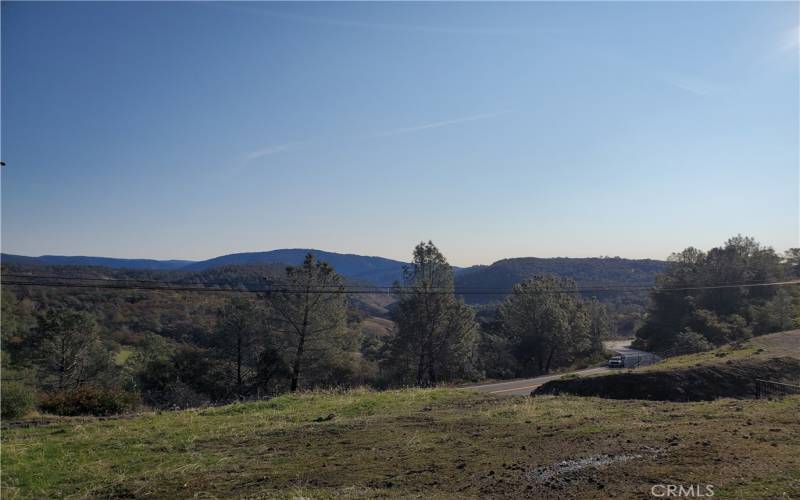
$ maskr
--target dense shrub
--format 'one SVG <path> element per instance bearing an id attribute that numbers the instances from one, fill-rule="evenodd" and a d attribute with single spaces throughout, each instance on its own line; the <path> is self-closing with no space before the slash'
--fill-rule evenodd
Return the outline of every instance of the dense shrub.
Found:
<path id="1" fill-rule="evenodd" d="M 142 399 L 146 405 L 156 408 L 163 408 L 176 409 L 198 407 L 211 403 L 210 398 L 206 395 L 199 393 L 189 385 L 179 380 L 171 382 L 159 389 L 155 390 L 151 389 L 142 391 Z"/>
<path id="2" fill-rule="evenodd" d="M 0 398 L 1 415 L 3 419 L 15 419 L 23 417 L 33 410 L 34 402 L 34 393 L 33 389 L 17 383 L 11 382 L 2 383 L 2 388 Z"/>
<path id="3" fill-rule="evenodd" d="M 646 350 L 657 352 L 680 348 L 687 338 L 679 336 L 680 332 L 691 331 L 701 336 L 712 346 L 744 340 L 755 334 L 761 334 L 792 328 L 798 307 L 796 291 L 788 288 L 779 293 L 779 286 L 745 286 L 749 284 L 779 282 L 787 279 L 787 268 L 782 259 L 772 248 L 763 246 L 751 238 L 737 236 L 730 239 L 723 245 L 705 252 L 691 247 L 671 256 L 665 270 L 657 276 L 657 287 L 651 291 L 651 301 L 645 323 L 636 333 L 641 342 L 636 343 Z M 688 343 L 693 350 L 703 346 L 697 335 L 691 335 Z"/>
<path id="4" fill-rule="evenodd" d="M 687 329 L 677 335 L 673 349 L 675 354 L 680 355 L 701 352 L 713 349 L 713 345 L 702 335 L 691 330 Z"/>
<path id="5" fill-rule="evenodd" d="M 59 391 L 45 395 L 40 402 L 40 407 L 44 412 L 65 416 L 88 415 L 102 416 L 118 414 L 131 410 L 138 404 L 138 396 L 133 393 L 116 389 L 109 389 L 90 387 L 85 387 L 67 391 Z"/>
<path id="6" fill-rule="evenodd" d="M 160 408 L 197 406 L 212 401 L 225 401 L 232 397 L 226 385 L 224 373 L 220 372 L 218 364 L 203 350 L 191 346 L 183 345 L 167 358 L 149 360 L 138 374 L 138 382 L 144 402 L 148 405 Z"/>

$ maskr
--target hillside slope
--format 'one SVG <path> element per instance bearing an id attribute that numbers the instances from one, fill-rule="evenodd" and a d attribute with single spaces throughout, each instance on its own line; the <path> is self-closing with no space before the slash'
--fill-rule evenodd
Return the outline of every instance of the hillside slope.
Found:
<path id="1" fill-rule="evenodd" d="M 402 278 L 402 270 L 405 263 L 380 257 L 364 256 L 352 254 L 343 254 L 313 249 L 282 249 L 270 251 L 230 254 L 203 261 L 193 263 L 183 267 L 184 271 L 200 271 L 223 265 L 253 265 L 276 264 L 297 265 L 301 264 L 308 253 L 313 253 L 317 259 L 327 262 L 335 268 L 338 273 L 351 279 L 365 282 L 372 285 L 387 286 Z"/>
<path id="2" fill-rule="evenodd" d="M 240 266 L 275 266 L 298 265 L 302 263 L 307 253 L 312 252 L 318 259 L 330 263 L 338 273 L 352 281 L 375 286 L 390 286 L 397 280 L 402 280 L 402 270 L 405 263 L 386 258 L 337 253 L 311 249 L 281 249 L 272 251 L 230 254 L 198 262 L 186 260 L 123 259 L 102 257 L 60 256 L 49 255 L 34 257 L 10 254 L 1 254 L 0 263 L 10 265 L 70 266 L 100 266 L 115 269 L 162 271 L 184 271 L 188 273 L 206 271 L 221 267 Z"/>
<path id="3" fill-rule="evenodd" d="M 126 259 L 98 257 L 44 255 L 37 258 L 11 254 L 1 254 L 0 261 L 4 264 L 30 265 L 101 266 L 117 269 L 148 270 L 197 272 L 225 266 L 284 265 L 300 265 L 307 253 L 312 252 L 318 259 L 330 263 L 337 272 L 353 281 L 375 286 L 387 287 L 402 279 L 404 262 L 380 257 L 344 254 L 314 249 L 280 249 L 270 251 L 229 254 L 202 261 L 137 259 Z M 489 266 L 479 265 L 463 268 L 454 267 L 456 287 L 462 289 L 490 288 L 507 290 L 524 279 L 539 275 L 554 275 L 575 279 L 580 285 L 605 284 L 626 284 L 649 285 L 653 283 L 655 275 L 664 268 L 665 262 L 653 260 L 636 260 L 616 258 L 544 258 L 526 257 L 500 260 Z M 470 294 L 465 296 L 466 301 L 472 303 L 483 303 L 503 299 L 501 294 Z"/>
<path id="4" fill-rule="evenodd" d="M 721 400 L 698 403 L 639 402 L 570 397 L 515 398 L 501 399 L 468 391 L 444 389 L 411 389 L 381 392 L 358 391 L 286 395 L 271 400 L 202 410 L 156 413 L 116 419 L 48 418 L 28 422 L 29 427 L 7 428 L 2 432 L 3 498 L 120 497 L 190 498 L 194 497 L 341 498 L 409 497 L 430 498 L 648 498 L 652 486 L 666 479 L 675 484 L 712 484 L 717 498 L 794 498 L 800 491 L 800 396 L 770 401 Z"/>
<path id="5" fill-rule="evenodd" d="M 550 381 L 534 390 L 535 395 L 567 393 L 584 396 L 594 396 L 618 399 L 637 399 L 683 401 L 711 400 L 722 397 L 755 398 L 758 379 L 800 385 L 800 330 L 792 330 L 753 338 L 746 342 L 725 345 L 712 351 L 669 358 L 661 362 L 639 369 L 620 371 L 581 378 L 574 378 Z"/>
<path id="6" fill-rule="evenodd" d="M 100 266 L 121 269 L 150 270 L 175 270 L 189 265 L 193 261 L 185 260 L 130 259 L 86 256 L 69 256 L 47 255 L 33 257 L 2 253 L 0 257 L 0 263 L 5 264 L 44 265 Z"/>
<path id="7" fill-rule="evenodd" d="M 667 262 L 648 259 L 639 260 L 616 258 L 542 258 L 526 257 L 500 260 L 491 265 L 463 271 L 455 275 L 456 290 L 462 290 L 486 288 L 508 290 L 521 281 L 539 275 L 549 275 L 573 279 L 581 286 L 616 284 L 629 285 L 653 285 L 655 276 L 665 268 Z M 470 293 L 463 295 L 467 303 L 485 303 L 503 299 L 502 295 L 489 293 L 481 294 Z"/>

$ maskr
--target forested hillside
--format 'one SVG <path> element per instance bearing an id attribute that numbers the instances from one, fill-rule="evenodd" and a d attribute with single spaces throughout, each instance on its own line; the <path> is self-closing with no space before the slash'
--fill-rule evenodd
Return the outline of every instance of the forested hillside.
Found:
<path id="1" fill-rule="evenodd" d="M 193 262 L 186 260 L 131 259 L 84 256 L 70 256 L 48 255 L 33 257 L 3 253 L 0 257 L 0 261 L 4 264 L 52 265 L 98 266 L 127 269 L 160 270 L 168 270 L 179 269 Z"/>
<path id="2" fill-rule="evenodd" d="M 199 262 L 192 263 L 182 269 L 188 271 L 200 271 L 223 265 L 256 265 L 275 264 L 298 265 L 302 263 L 306 254 L 313 253 L 317 259 L 327 262 L 336 269 L 338 273 L 345 277 L 378 286 L 389 286 L 402 278 L 402 270 L 405 263 L 398 261 L 381 257 L 364 256 L 352 254 L 343 254 L 313 249 L 283 249 L 270 251 L 230 254 Z"/>
<path id="3" fill-rule="evenodd" d="M 645 323 L 637 332 L 637 343 L 649 351 L 698 352 L 726 343 L 746 340 L 752 336 L 795 328 L 800 320 L 800 291 L 797 286 L 800 275 L 800 249 L 791 249 L 781 255 L 772 248 L 759 244 L 755 239 L 739 235 L 731 238 L 722 245 L 705 252 L 691 246 L 671 256 L 665 269 L 657 278 L 658 288 L 652 291 Z"/>
<path id="4" fill-rule="evenodd" d="M 317 387 L 367 385 L 378 387 L 436 384 L 455 381 L 524 377 L 603 361 L 603 339 L 636 333 L 644 350 L 693 352 L 798 325 L 800 297 L 796 284 L 800 251 L 793 249 L 782 256 L 750 239 L 738 236 L 706 253 L 691 248 L 673 256 L 652 287 L 653 273 L 665 263 L 617 259 L 509 259 L 485 268 L 456 273 L 432 241 L 417 245 L 397 287 L 375 289 L 339 274 L 336 268 L 308 253 L 300 265 L 221 265 L 198 271 L 135 270 L 93 266 L 59 266 L 3 265 L 2 338 L 4 372 L 24 385 L 23 392 L 43 394 L 42 408 L 58 413 L 117 411 L 128 396 L 154 406 L 191 406 Z M 466 304 L 457 292 L 469 299 L 492 290 L 490 304 Z M 99 407 L 73 409 L 87 399 L 97 398 Z M 104 406 L 109 399 L 120 404 L 109 410 Z M 121 400 L 106 391 L 124 391 Z M 481 275 L 498 281 L 475 281 Z"/>
<path id="5" fill-rule="evenodd" d="M 455 274 L 456 293 L 460 295 L 466 303 L 494 310 L 496 305 L 505 300 L 508 293 L 516 284 L 535 277 L 556 277 L 575 281 L 579 287 L 586 288 L 597 287 L 591 291 L 581 294 L 587 299 L 595 298 L 605 305 L 612 322 L 614 334 L 625 337 L 632 336 L 643 321 L 649 298 L 647 292 L 640 288 L 654 285 L 656 275 L 664 269 L 666 262 L 648 259 L 638 260 L 618 258 L 542 258 L 527 257 L 500 260 L 489 266 L 475 266 L 461 270 Z M 634 286 L 639 289 L 623 291 L 599 291 L 611 284 L 616 288 Z"/>
<path id="6" fill-rule="evenodd" d="M 98 266 L 55 265 L 51 266 L 15 264 L 3 264 L 2 273 L 5 280 L 35 281 L 36 285 L 3 286 L 7 293 L 32 312 L 60 306 L 73 308 L 91 313 L 96 319 L 105 338 L 128 344 L 138 342 L 143 334 L 152 333 L 180 342 L 186 341 L 203 344 L 210 337 L 218 310 L 238 291 L 262 291 L 284 281 L 286 265 L 223 265 L 200 271 L 171 271 L 120 269 Z M 387 314 L 385 307 L 392 299 L 383 294 L 360 294 L 350 299 L 351 316 L 355 318 Z M 57 287 L 41 286 L 53 282 L 75 284 L 75 287 Z M 194 286 L 228 293 L 204 293 L 192 291 Z M 252 300 L 260 300 L 260 293 L 247 293 Z M 149 290 L 154 285 L 161 289 L 165 283 L 170 289 Z M 121 289 L 95 287 L 92 285 L 117 286 Z M 25 276 L 50 277 L 30 279 Z"/>
<path id="7" fill-rule="evenodd" d="M 60 265 L 83 266 L 101 266 L 117 269 L 158 271 L 177 270 L 188 272 L 204 271 L 215 268 L 235 265 L 239 266 L 300 265 L 306 254 L 313 253 L 317 259 L 327 262 L 336 268 L 338 273 L 346 278 L 370 285 L 387 287 L 402 279 L 403 262 L 386 258 L 329 252 L 315 249 L 279 249 L 270 251 L 229 254 L 202 261 L 178 260 L 130 259 L 99 257 L 67 256 L 47 255 L 36 257 L 8 254 L 2 254 L 0 260 L 3 264 L 56 266 Z"/>
<path id="8" fill-rule="evenodd" d="M 655 281 L 655 276 L 665 268 L 667 262 L 649 259 L 636 260 L 619 258 L 545 258 L 526 257 L 505 259 L 496 262 L 489 266 L 482 266 L 475 268 L 468 268 L 456 274 L 456 293 L 462 292 L 466 303 L 480 304 L 504 300 L 503 294 L 493 293 L 486 289 L 509 290 L 516 284 L 526 279 L 536 276 L 552 276 L 573 279 L 579 286 L 608 285 L 638 285 L 651 286 Z"/>
<path id="9" fill-rule="evenodd" d="M 221 266 L 198 272 L 134 270 L 87 266 L 49 266 L 3 265 L 2 333 L 5 372 L 28 387 L 36 386 L 48 394 L 63 395 L 84 387 L 93 392 L 83 398 L 101 397 L 119 407 L 128 393 L 154 406 L 186 406 L 288 390 L 298 387 L 336 384 L 355 385 L 375 381 L 372 355 L 378 356 L 386 332 L 360 325 L 371 314 L 385 314 L 385 295 L 360 294 L 350 299 L 344 292 L 346 283 L 326 264 L 312 260 L 302 266 Z M 325 291 L 325 300 L 303 306 L 306 269 L 313 270 L 313 286 Z M 307 316 L 307 334 L 285 329 L 289 325 L 299 325 Z M 51 411 L 70 413 L 61 403 L 51 403 Z M 70 365 L 59 366 L 58 359 L 70 359 Z M 309 312 L 296 312 L 296 306 L 307 307 Z M 329 313 L 313 304 L 332 308 Z"/>
<path id="10" fill-rule="evenodd" d="M 476 310 L 458 299 L 454 291 L 454 270 L 431 242 L 415 247 L 412 263 L 404 270 L 400 287 L 375 293 L 356 281 L 340 276 L 334 267 L 308 253 L 300 266 L 227 265 L 194 272 L 119 269 L 94 266 L 41 266 L 3 264 L 3 367 L 31 391 L 30 387 L 56 399 L 41 404 L 60 414 L 78 411 L 63 405 L 90 398 L 120 401 L 103 391 L 121 390 L 153 406 L 188 406 L 321 386 L 366 384 L 381 387 L 411 384 L 432 385 L 449 381 L 525 375 L 603 359 L 601 340 L 613 334 L 614 327 L 605 307 L 596 301 L 586 301 L 572 292 L 575 283 L 567 279 L 534 280 L 514 290 L 506 308 Z M 541 310 L 542 317 L 561 318 L 557 325 L 533 324 L 521 329 L 526 309 Z M 548 290 L 542 297 L 528 290 Z M 90 397 L 78 390 L 96 391 Z"/>
<path id="11" fill-rule="evenodd" d="M 402 279 L 403 268 L 407 263 L 387 258 L 352 254 L 344 254 L 313 249 L 280 249 L 268 251 L 229 254 L 202 261 L 178 260 L 130 259 L 117 258 L 49 255 L 34 257 L 2 253 L 0 260 L 3 264 L 17 265 L 68 266 L 97 266 L 125 270 L 156 271 L 179 271 L 194 273 L 221 267 L 238 266 L 300 265 L 308 252 L 335 267 L 339 274 L 353 281 L 376 286 L 387 287 Z M 525 279 L 539 275 L 548 275 L 573 279 L 580 285 L 616 283 L 649 285 L 653 283 L 655 274 L 664 269 L 665 262 L 647 259 L 639 260 L 616 258 L 546 258 L 525 257 L 504 259 L 489 265 L 478 265 L 462 268 L 452 266 L 456 279 L 456 288 L 500 288 L 506 290 Z M 502 296 L 491 294 L 472 294 L 465 296 L 465 302 L 479 304 L 502 300 Z"/>

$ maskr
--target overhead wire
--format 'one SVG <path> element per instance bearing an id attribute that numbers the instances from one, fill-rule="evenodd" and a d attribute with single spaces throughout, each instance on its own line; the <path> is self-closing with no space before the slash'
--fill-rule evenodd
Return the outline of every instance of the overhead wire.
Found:
<path id="1" fill-rule="evenodd" d="M 385 287 L 350 285 L 304 286 L 279 283 L 262 288 L 250 288 L 228 284 L 215 283 L 214 286 L 225 286 L 229 288 L 217 288 L 207 287 L 208 283 L 187 283 L 159 281 L 138 282 L 132 279 L 132 283 L 149 283 L 147 284 L 126 284 L 125 280 L 115 279 L 111 282 L 100 278 L 62 277 L 27 275 L 23 278 L 6 274 L 0 278 L 0 284 L 4 285 L 129 290 L 197 292 L 222 293 L 255 293 L 259 294 L 280 293 L 307 294 L 439 294 L 476 295 L 508 295 L 512 293 L 534 294 L 581 293 L 602 293 L 695 291 L 717 289 L 751 288 L 773 286 L 787 286 L 800 284 L 800 280 L 750 283 L 746 282 L 722 284 L 673 287 L 660 287 L 652 285 L 629 285 L 581 286 L 543 290 L 527 290 L 519 288 L 448 288 L 423 288 L 403 286 L 397 287 Z M 91 281 L 89 282 L 64 282 L 59 280 Z"/>

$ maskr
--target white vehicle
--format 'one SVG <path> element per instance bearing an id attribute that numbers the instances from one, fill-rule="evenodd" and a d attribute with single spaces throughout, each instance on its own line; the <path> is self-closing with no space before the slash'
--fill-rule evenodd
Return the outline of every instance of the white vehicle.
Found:
<path id="1" fill-rule="evenodd" d="M 622 356 L 614 356 L 609 359 L 608 363 L 608 367 L 611 368 L 624 368 L 624 357 Z"/>

